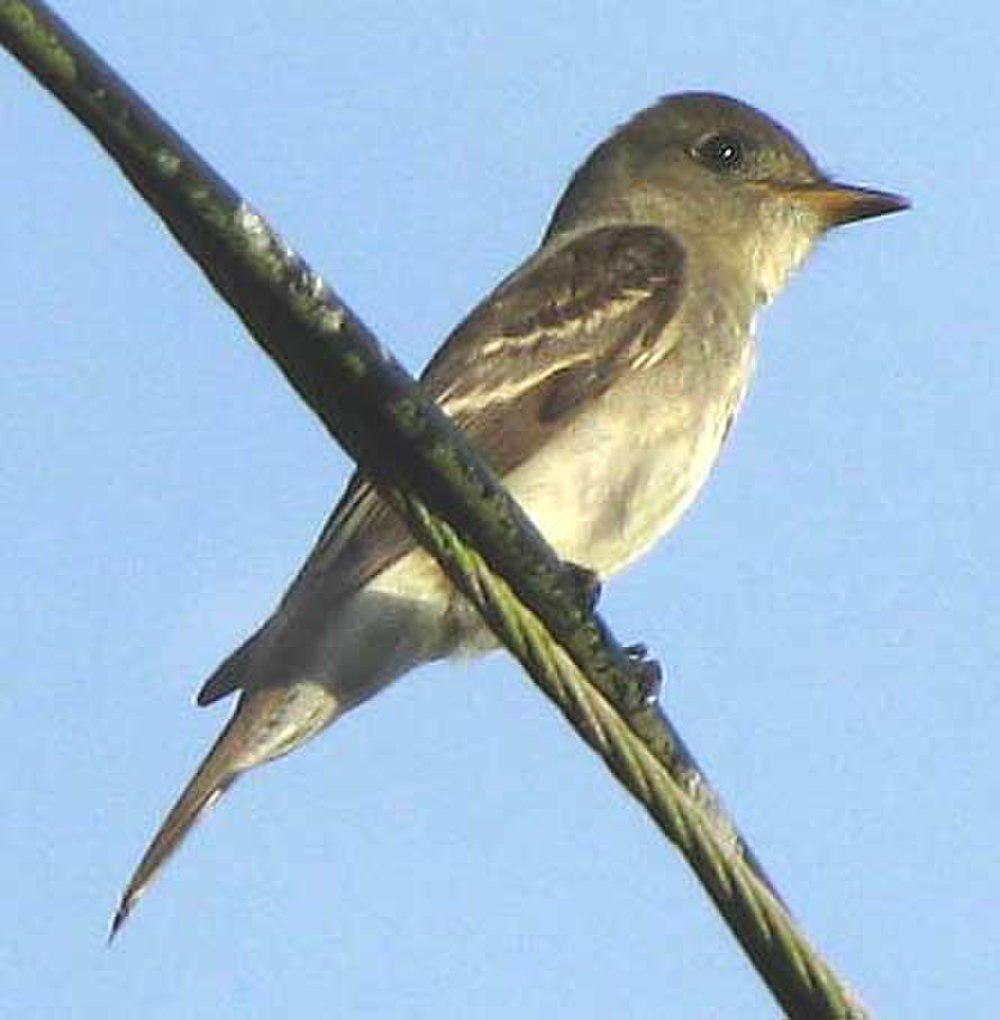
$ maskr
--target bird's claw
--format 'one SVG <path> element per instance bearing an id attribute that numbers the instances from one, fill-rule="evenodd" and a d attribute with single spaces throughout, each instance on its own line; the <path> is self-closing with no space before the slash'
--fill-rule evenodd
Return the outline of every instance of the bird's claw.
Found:
<path id="1" fill-rule="evenodd" d="M 624 651 L 632 663 L 641 694 L 642 708 L 647 707 L 657 702 L 663 685 L 663 671 L 659 662 L 655 659 L 648 657 L 648 649 L 642 642 L 625 646 Z"/>

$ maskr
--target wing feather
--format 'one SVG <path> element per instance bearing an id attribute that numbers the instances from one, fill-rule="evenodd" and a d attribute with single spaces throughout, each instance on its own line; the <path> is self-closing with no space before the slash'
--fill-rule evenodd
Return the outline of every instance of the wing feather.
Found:
<path id="1" fill-rule="evenodd" d="M 448 413 L 502 478 L 531 456 L 571 421 L 581 407 L 608 389 L 627 369 L 654 364 L 668 354 L 667 327 L 680 301 L 684 284 L 684 250 L 670 234 L 655 226 L 607 226 L 578 235 L 558 247 L 546 246 L 500 285 L 454 330 L 420 377 L 423 388 Z M 407 553 L 415 544 L 404 524 L 357 472 L 330 518 L 298 580 L 337 572 L 336 596 L 350 594 Z"/>

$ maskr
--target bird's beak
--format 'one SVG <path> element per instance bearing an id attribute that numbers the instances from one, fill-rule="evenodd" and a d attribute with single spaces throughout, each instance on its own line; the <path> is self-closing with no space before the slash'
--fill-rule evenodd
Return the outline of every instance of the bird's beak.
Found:
<path id="1" fill-rule="evenodd" d="M 910 202 L 902 196 L 872 189 L 840 184 L 829 181 L 792 186 L 788 193 L 793 200 L 806 206 L 819 217 L 825 228 L 829 228 L 860 220 L 905 210 L 910 207 Z"/>

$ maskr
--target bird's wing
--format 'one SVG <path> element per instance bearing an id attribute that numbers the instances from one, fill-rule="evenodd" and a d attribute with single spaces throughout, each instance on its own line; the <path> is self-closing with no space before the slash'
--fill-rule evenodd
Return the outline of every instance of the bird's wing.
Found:
<path id="1" fill-rule="evenodd" d="M 670 349 L 663 346 L 667 326 L 680 301 L 684 284 L 684 252 L 673 236 L 656 227 L 619 225 L 597 228 L 556 246 L 546 245 L 488 296 L 453 332 L 428 365 L 420 380 L 425 393 L 446 411 L 501 478 L 527 460 L 627 370 L 658 361 Z M 358 589 L 414 548 L 414 540 L 403 523 L 361 475 L 355 474 L 285 599 L 293 599 L 319 584 L 331 606 Z M 208 704 L 239 686 L 253 637 L 225 661 L 199 694 L 199 704 Z"/>
<path id="2" fill-rule="evenodd" d="M 542 448 L 583 407 L 610 387 L 627 369 L 660 360 L 667 352 L 660 346 L 683 291 L 684 251 L 671 235 L 654 226 L 609 226 L 590 231 L 553 250 L 544 249 L 500 285 L 452 333 L 427 366 L 420 381 L 425 393 L 444 409 L 501 478 Z M 331 517 L 305 569 L 312 571 L 336 570 L 346 592 L 356 590 L 412 548 L 414 541 L 394 511 L 387 507 L 363 478 L 356 474 Z"/>

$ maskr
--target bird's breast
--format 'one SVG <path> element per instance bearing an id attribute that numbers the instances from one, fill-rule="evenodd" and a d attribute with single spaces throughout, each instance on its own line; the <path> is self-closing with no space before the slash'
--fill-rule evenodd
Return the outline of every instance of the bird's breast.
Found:
<path id="1" fill-rule="evenodd" d="M 729 427 L 742 402 L 753 367 L 753 342 L 750 328 L 725 321 L 683 335 L 663 361 L 620 382 L 579 415 L 557 438 L 505 479 L 512 492 L 562 558 L 590 567 L 603 577 L 614 573 L 635 559 L 674 526 L 699 493 L 717 459 Z"/>

